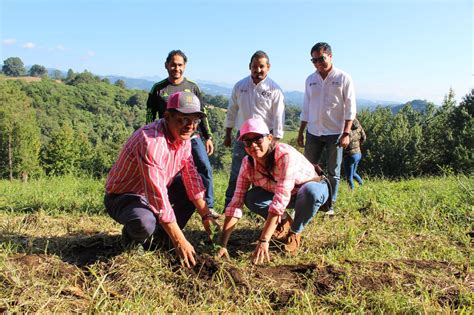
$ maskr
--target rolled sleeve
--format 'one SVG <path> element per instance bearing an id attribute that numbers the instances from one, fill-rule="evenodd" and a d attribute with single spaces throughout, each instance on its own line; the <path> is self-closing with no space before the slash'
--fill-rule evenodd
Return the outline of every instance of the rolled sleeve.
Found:
<path id="1" fill-rule="evenodd" d="M 300 116 L 300 120 L 303 121 L 308 122 L 309 117 L 309 113 L 310 95 L 310 90 L 308 86 L 308 80 L 307 78 L 305 86 L 304 99 L 302 110 Z"/>
<path id="2" fill-rule="evenodd" d="M 284 96 L 282 91 L 279 89 L 275 91 L 276 95 L 274 102 L 273 111 L 274 118 L 273 127 L 273 135 L 279 139 L 283 138 L 284 134 L 283 127 L 284 129 L 285 113 Z"/>
<path id="3" fill-rule="evenodd" d="M 347 120 L 354 120 L 356 116 L 356 99 L 354 85 L 351 77 L 347 75 L 344 87 L 344 105 L 345 109 L 344 114 L 344 119 Z"/>
<path id="4" fill-rule="evenodd" d="M 239 109 L 236 92 L 236 88 L 234 85 L 231 96 L 229 99 L 225 123 L 225 127 L 228 128 L 232 128 L 235 126 L 235 122 L 237 118 L 237 114 Z"/>
<path id="5" fill-rule="evenodd" d="M 246 194 L 251 184 L 251 181 L 249 176 L 250 172 L 250 162 L 248 161 L 248 157 L 244 157 L 239 173 L 234 194 L 231 201 L 228 205 L 225 211 L 225 216 L 229 216 L 239 218 L 241 218 L 243 214 L 242 210 Z"/>

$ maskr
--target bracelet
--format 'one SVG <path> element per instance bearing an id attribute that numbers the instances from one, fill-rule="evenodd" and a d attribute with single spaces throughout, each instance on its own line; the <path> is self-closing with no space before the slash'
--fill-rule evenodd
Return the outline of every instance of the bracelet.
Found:
<path id="1" fill-rule="evenodd" d="M 347 136 L 345 135 L 349 136 L 351 134 L 348 132 L 343 132 L 341 136 Z"/>
<path id="2" fill-rule="evenodd" d="M 203 216 L 202 217 L 202 222 L 203 222 L 211 218 L 212 218 L 212 213 L 210 212 L 208 213 Z"/>
<path id="3" fill-rule="evenodd" d="M 268 243 L 268 240 L 266 240 L 258 239 L 258 242 L 263 243 Z"/>

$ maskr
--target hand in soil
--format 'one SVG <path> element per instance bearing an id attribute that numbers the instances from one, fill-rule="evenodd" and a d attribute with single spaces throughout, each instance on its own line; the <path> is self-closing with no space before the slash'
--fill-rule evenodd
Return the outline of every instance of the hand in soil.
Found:
<path id="1" fill-rule="evenodd" d="M 267 242 L 258 242 L 252 256 L 252 262 L 255 264 L 261 264 L 265 263 L 265 258 L 269 263 L 270 261 L 269 248 L 269 243 Z"/>
<path id="2" fill-rule="evenodd" d="M 221 230 L 219 225 L 216 221 L 215 219 L 211 218 L 208 219 L 203 221 L 203 224 L 206 231 L 208 235 L 209 240 L 212 242 L 214 242 L 215 237 L 219 232 Z"/>
<path id="3" fill-rule="evenodd" d="M 216 255 L 216 258 L 221 258 L 230 259 L 230 256 L 226 248 L 223 247 L 219 249 Z"/>
<path id="4" fill-rule="evenodd" d="M 193 246 L 186 240 L 181 240 L 183 241 L 178 242 L 175 248 L 177 254 L 183 267 L 191 268 L 191 264 L 192 266 L 196 265 L 195 256 L 196 254 Z"/>

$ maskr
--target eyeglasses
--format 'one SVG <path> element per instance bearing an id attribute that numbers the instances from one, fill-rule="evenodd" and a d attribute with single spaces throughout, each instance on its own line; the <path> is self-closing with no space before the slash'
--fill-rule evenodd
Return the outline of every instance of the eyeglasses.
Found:
<path id="1" fill-rule="evenodd" d="M 324 55 L 321 56 L 316 58 L 312 58 L 310 59 L 312 63 L 317 64 L 315 63 L 322 62 L 323 62 L 328 58 Z"/>
<path id="2" fill-rule="evenodd" d="M 256 143 L 258 145 L 263 143 L 265 137 L 269 135 L 268 134 L 265 134 L 252 138 L 251 139 L 247 138 L 242 139 L 242 143 L 243 142 L 245 147 L 251 147 L 253 143 Z"/>
<path id="3" fill-rule="evenodd" d="M 180 126 L 185 126 L 190 124 L 197 125 L 201 123 L 201 119 L 200 118 L 185 116 L 177 116 L 176 119 L 178 124 L 182 125 Z"/>

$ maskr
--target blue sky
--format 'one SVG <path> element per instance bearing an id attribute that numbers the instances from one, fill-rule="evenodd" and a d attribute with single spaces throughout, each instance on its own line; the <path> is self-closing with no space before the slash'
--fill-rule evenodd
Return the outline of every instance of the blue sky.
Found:
<path id="1" fill-rule="evenodd" d="M 120 1 L 78 0 L 1 0 L 1 60 L 14 56 L 20 57 L 26 65 L 40 64 L 50 68 L 79 71 L 87 70 L 100 75 L 120 75 L 132 77 L 167 76 L 163 64 L 167 53 L 174 48 L 183 50 L 189 59 L 185 75 L 194 80 L 205 80 L 230 85 L 249 74 L 248 63 L 253 52 L 259 49 L 268 52 L 271 63 L 270 76 L 286 91 L 294 90 L 303 91 L 305 78 L 314 71 L 309 52 L 317 41 L 325 41 L 332 45 L 334 64 L 352 75 L 358 97 L 376 100 L 406 101 L 418 98 L 440 103 L 451 86 L 460 100 L 473 86 L 473 8 L 471 0 L 430 1 L 426 0 L 396 1 L 289 1 L 246 0 L 242 1 L 200 1 L 196 0 L 164 1 L 124 0 Z"/>

